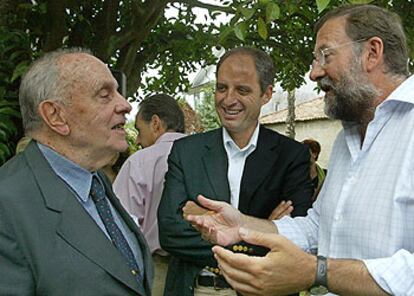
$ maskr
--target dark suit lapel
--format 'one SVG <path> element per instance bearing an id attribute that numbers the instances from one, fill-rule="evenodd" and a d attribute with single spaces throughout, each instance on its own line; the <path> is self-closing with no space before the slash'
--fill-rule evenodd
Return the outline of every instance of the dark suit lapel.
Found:
<path id="1" fill-rule="evenodd" d="M 138 293 L 144 294 L 143 287 L 138 288 L 137 283 L 127 267 L 125 260 L 101 230 L 73 196 L 67 196 L 67 201 L 62 210 L 60 223 L 57 228 L 57 233 L 66 241 L 86 257 L 87 257 L 120 281 Z"/>
<path id="2" fill-rule="evenodd" d="M 215 196 L 211 196 L 210 198 L 223 201 L 230 202 L 230 194 L 228 180 L 227 175 L 228 165 L 228 161 L 226 152 L 223 145 L 222 132 L 221 128 L 211 134 L 210 138 L 207 142 L 205 148 L 205 152 L 202 158 L 208 179 L 210 183 L 215 194 Z"/>
<path id="3" fill-rule="evenodd" d="M 277 160 L 279 155 L 279 135 L 261 126 L 256 149 L 246 160 L 241 183 L 239 205 L 239 210 L 245 213 L 249 213 L 250 204 L 258 187 L 259 187 L 267 176 Z"/>
<path id="4" fill-rule="evenodd" d="M 54 211 L 60 213 L 60 220 L 55 231 L 70 245 L 113 276 L 135 291 L 142 294 L 142 289 L 139 289 L 137 283 L 127 267 L 124 260 L 120 254 L 78 201 L 67 185 L 54 173 L 34 142 L 27 147 L 25 152 L 27 161 L 33 172 L 46 204 L 49 209 Z"/>

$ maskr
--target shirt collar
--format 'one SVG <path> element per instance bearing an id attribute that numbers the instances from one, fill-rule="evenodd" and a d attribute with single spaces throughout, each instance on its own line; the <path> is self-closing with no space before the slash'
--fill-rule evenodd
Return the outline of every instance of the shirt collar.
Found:
<path id="1" fill-rule="evenodd" d="M 393 109 L 393 106 L 396 106 L 399 102 L 414 105 L 414 98 L 411 94 L 414 86 L 414 74 L 405 80 L 382 102 L 377 106 L 375 111 L 374 118 L 380 116 L 384 113 L 388 112 Z M 342 126 L 346 129 L 351 130 L 355 133 L 359 133 L 358 129 L 360 125 L 356 122 L 342 121 Z"/>
<path id="2" fill-rule="evenodd" d="M 223 126 L 223 140 L 224 146 L 226 150 L 230 155 L 234 155 L 235 153 L 242 152 L 247 153 L 251 152 L 256 149 L 257 144 L 260 127 L 259 121 L 249 141 L 249 143 L 243 148 L 241 150 L 231 137 L 226 129 Z"/>
<path id="3" fill-rule="evenodd" d="M 414 104 L 414 97 L 412 96 L 412 92 L 414 84 L 414 74 L 403 81 L 386 99 L 383 103 L 391 101 L 397 101 L 404 102 L 408 103 L 412 105 Z M 378 105 L 381 106 L 382 104 Z"/>
<path id="4" fill-rule="evenodd" d="M 53 170 L 61 179 L 67 183 L 70 188 L 74 191 L 83 202 L 85 202 L 88 200 L 91 186 L 92 178 L 93 174 L 79 166 L 77 164 L 66 158 L 49 147 L 44 145 L 38 142 L 37 144 L 40 150 L 50 165 Z"/>
<path id="5" fill-rule="evenodd" d="M 155 144 L 157 144 L 161 142 L 173 142 L 178 139 L 186 136 L 185 134 L 176 132 L 166 132 L 158 138 L 155 142 Z"/>

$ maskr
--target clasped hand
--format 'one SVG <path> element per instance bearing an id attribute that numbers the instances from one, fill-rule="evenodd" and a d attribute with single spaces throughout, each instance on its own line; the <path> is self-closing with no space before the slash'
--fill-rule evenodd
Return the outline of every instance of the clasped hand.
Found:
<path id="1" fill-rule="evenodd" d="M 187 220 L 199 231 L 204 239 L 214 244 L 225 246 L 239 242 L 241 239 L 239 233 L 239 228 L 243 226 L 243 214 L 226 202 L 216 201 L 208 199 L 201 195 L 197 198 L 201 206 L 189 200 L 183 208 L 183 217 Z"/>

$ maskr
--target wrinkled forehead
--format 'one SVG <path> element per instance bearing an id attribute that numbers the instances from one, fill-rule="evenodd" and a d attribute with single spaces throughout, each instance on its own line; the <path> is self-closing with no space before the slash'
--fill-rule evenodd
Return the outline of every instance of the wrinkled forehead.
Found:
<path id="1" fill-rule="evenodd" d="M 62 55 L 58 58 L 57 63 L 61 69 L 64 73 L 72 74 L 79 73 L 83 72 L 83 70 L 89 68 L 93 65 L 100 61 L 99 60 L 91 55 L 86 53 L 67 53 Z"/>
<path id="2" fill-rule="evenodd" d="M 66 81 L 74 87 L 87 87 L 90 89 L 96 89 L 104 85 L 113 85 L 117 88 L 117 82 L 106 65 L 94 56 L 84 53 L 73 53 L 64 55 L 58 61 L 61 79 Z"/>

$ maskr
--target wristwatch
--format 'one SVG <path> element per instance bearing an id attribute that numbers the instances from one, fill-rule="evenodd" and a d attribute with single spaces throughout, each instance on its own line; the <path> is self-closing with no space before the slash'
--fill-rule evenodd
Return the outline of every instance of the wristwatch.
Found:
<path id="1" fill-rule="evenodd" d="M 328 293 L 329 291 L 327 287 L 327 258 L 323 256 L 317 256 L 317 269 L 316 278 L 314 283 L 310 290 L 311 295 L 324 295 Z"/>

